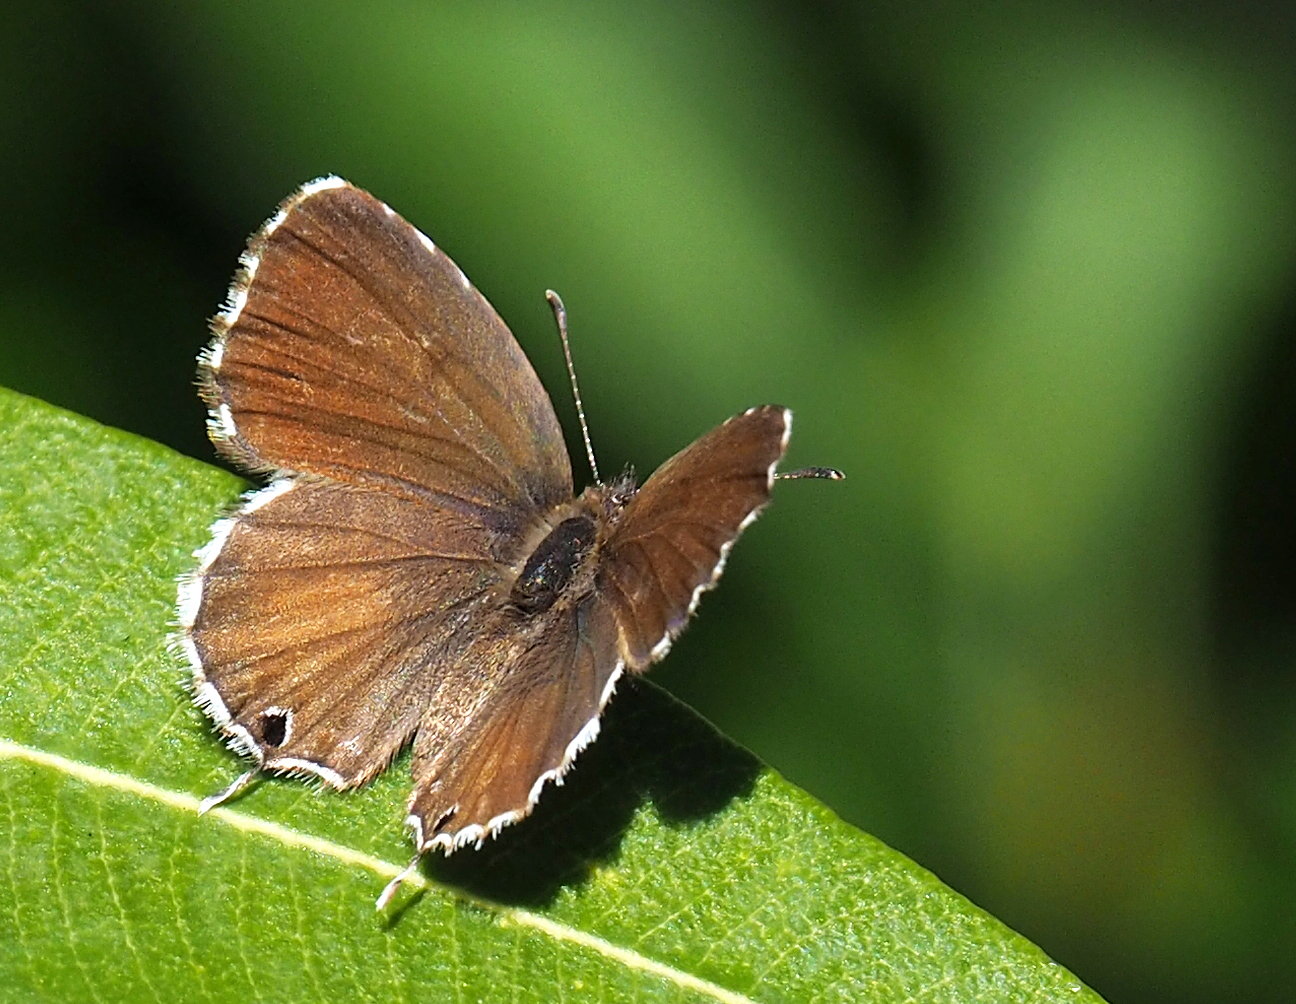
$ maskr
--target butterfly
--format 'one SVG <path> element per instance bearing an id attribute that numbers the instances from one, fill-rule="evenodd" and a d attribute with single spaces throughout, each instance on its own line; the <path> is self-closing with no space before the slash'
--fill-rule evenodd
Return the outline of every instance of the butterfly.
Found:
<path id="1" fill-rule="evenodd" d="M 551 401 L 508 327 L 448 256 L 383 202 L 339 178 L 325 177 L 301 187 L 251 239 L 199 365 L 201 395 L 210 409 L 209 434 L 220 452 L 241 469 L 270 479 L 217 522 L 178 591 L 179 645 L 192 669 L 194 699 L 251 769 L 204 803 L 204 810 L 231 797 L 262 772 L 310 776 L 337 790 L 364 785 L 411 742 L 413 785 L 406 812 L 416 858 L 379 900 L 380 909 L 426 851 L 479 844 L 526 816 L 599 732 L 599 716 L 623 673 L 641 673 L 663 656 L 720 574 L 732 543 L 765 507 L 791 432 L 791 413 L 778 405 L 755 407 L 726 421 L 665 462 L 641 487 L 629 473 L 575 494 L 570 460 Z M 809 469 L 793 476 L 840 477 L 836 471 Z M 553 294 L 566 348 L 565 315 Z"/>

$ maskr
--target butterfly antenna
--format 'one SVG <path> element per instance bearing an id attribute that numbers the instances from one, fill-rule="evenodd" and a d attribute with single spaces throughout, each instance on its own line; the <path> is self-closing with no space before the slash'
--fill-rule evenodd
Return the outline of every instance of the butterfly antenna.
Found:
<path id="1" fill-rule="evenodd" d="M 825 467 L 808 467 L 788 472 L 779 472 L 774 476 L 778 479 L 811 479 L 844 480 L 845 474 L 836 469 Z"/>
<path id="2" fill-rule="evenodd" d="M 592 447 L 569 344 L 566 319 L 566 311 L 562 300 L 558 293 L 552 290 L 547 290 L 545 295 L 552 309 L 558 326 L 586 452 L 595 483 L 602 484 Z"/>

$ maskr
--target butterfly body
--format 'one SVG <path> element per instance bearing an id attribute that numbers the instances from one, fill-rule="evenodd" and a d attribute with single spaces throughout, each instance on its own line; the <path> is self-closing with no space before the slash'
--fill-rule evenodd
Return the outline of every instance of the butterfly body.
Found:
<path id="1" fill-rule="evenodd" d="M 411 743 L 414 783 L 407 814 L 419 853 L 477 843 L 525 815 L 598 732 L 599 715 L 623 672 L 639 672 L 664 655 L 722 569 L 732 542 L 766 504 L 790 431 L 790 412 L 766 405 L 735 416 L 678 453 L 637 488 L 629 475 L 574 493 L 570 462 L 551 402 L 509 330 L 448 257 L 385 204 L 338 178 L 305 185 L 252 239 L 199 369 L 212 440 L 237 465 L 272 479 L 216 523 L 195 571 L 181 580 L 178 599 L 179 643 L 191 667 L 196 701 L 253 769 L 214 802 L 259 770 L 313 776 L 339 790 L 364 784 Z"/>

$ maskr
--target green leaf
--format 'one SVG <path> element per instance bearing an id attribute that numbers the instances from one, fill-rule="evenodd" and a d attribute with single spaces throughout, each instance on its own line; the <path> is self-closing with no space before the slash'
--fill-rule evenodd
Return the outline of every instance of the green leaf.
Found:
<path id="1" fill-rule="evenodd" d="M 363 791 L 341 795 L 289 780 L 268 780 L 231 805 L 199 818 L 197 803 L 242 768 L 187 699 L 183 669 L 165 646 L 177 575 L 188 568 L 214 517 L 244 486 L 238 479 L 158 446 L 6 391 L 0 395 L 0 998 L 26 1000 L 167 1001 L 658 1000 L 701 1001 L 1093 1001 L 1096 996 L 1034 947 L 897 853 L 841 821 L 656 687 L 633 682 L 612 701 L 602 734 L 561 787 L 549 790 L 533 817 L 482 849 L 428 862 L 388 916 L 374 913 L 374 897 L 411 854 L 401 823 L 409 770 L 403 761 Z"/>

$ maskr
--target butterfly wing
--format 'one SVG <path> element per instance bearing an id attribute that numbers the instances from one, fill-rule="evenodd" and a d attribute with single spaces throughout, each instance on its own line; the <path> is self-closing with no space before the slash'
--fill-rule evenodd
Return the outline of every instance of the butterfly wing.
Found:
<path id="1" fill-rule="evenodd" d="M 250 497 L 238 513 L 218 523 L 199 570 L 181 589 L 182 642 L 195 669 L 196 699 L 221 727 L 233 747 L 272 771 L 314 774 L 338 789 L 362 784 L 383 769 L 415 730 L 428 704 L 450 702 L 475 625 L 499 602 L 497 584 L 506 573 L 492 557 L 489 531 L 448 509 L 436 510 L 397 495 L 334 482 L 282 479 Z"/>
<path id="2" fill-rule="evenodd" d="M 472 504 L 484 510 L 541 509 L 572 497 L 570 465 L 552 404 L 525 355 L 498 315 L 447 255 L 381 201 L 335 177 L 311 183 L 290 198 L 251 241 L 225 309 L 214 320 L 215 339 L 201 362 L 202 391 L 212 413 L 211 434 L 220 449 L 243 467 L 261 471 L 283 470 L 320 475 L 450 505 Z"/>
<path id="3" fill-rule="evenodd" d="M 313 773 L 337 788 L 359 784 L 378 772 L 412 732 L 426 708 L 460 689 L 473 692 L 475 667 L 458 657 L 488 608 L 502 603 L 499 588 L 548 508 L 572 499 L 570 465 L 552 406 L 523 352 L 498 316 L 447 256 L 382 202 L 338 179 L 322 179 L 296 192 L 252 239 L 200 369 L 213 439 L 226 455 L 248 469 L 275 471 L 277 480 L 216 525 L 197 572 L 180 583 L 180 643 L 193 668 L 196 696 L 235 748 L 271 769 Z"/>
<path id="4" fill-rule="evenodd" d="M 791 430 L 791 411 L 778 406 L 760 406 L 732 418 L 694 442 L 658 468 L 629 503 L 604 553 L 597 580 L 598 595 L 610 606 L 617 624 L 622 658 L 629 669 L 639 672 L 664 655 L 695 609 L 702 593 L 717 583 L 731 545 L 769 501 L 777 463 L 784 454 Z"/>
<path id="5" fill-rule="evenodd" d="M 593 590 L 533 621 L 519 616 L 509 628 L 490 632 L 470 657 L 494 683 L 494 690 L 474 711 L 432 709 L 413 742 L 415 785 L 409 819 L 421 852 L 436 845 L 450 850 L 485 838 L 531 811 L 546 781 L 562 777 L 579 751 L 597 735 L 601 711 L 623 669 L 642 670 L 662 655 L 686 623 L 703 591 L 716 583 L 732 543 L 769 500 L 775 466 L 784 453 L 790 430 L 790 412 L 768 405 L 734 417 L 664 463 L 630 501 L 596 559 Z"/>
<path id="6" fill-rule="evenodd" d="M 616 626 L 608 607 L 589 596 L 575 604 L 555 607 L 548 615 L 522 622 L 515 613 L 503 613 L 514 622 L 485 635 L 467 656 L 496 684 L 475 708 L 452 704 L 434 706 L 420 726 L 414 742 L 413 759 L 414 786 L 408 817 L 420 853 L 437 845 L 447 851 L 482 840 L 532 811 L 546 782 L 561 778 L 579 752 L 598 735 L 600 713 L 623 669 L 616 652 Z"/>

